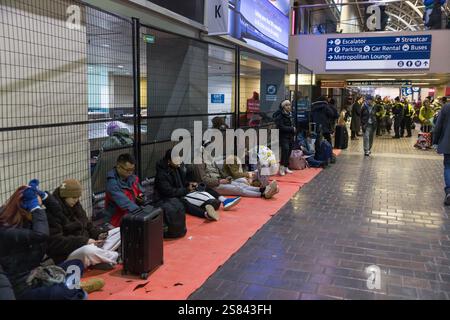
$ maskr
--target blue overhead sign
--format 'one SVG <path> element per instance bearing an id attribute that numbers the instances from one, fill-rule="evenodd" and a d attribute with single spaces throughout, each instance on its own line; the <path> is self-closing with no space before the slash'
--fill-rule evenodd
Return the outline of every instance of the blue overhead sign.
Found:
<path id="1" fill-rule="evenodd" d="M 326 61 L 326 70 L 366 70 L 389 69 L 411 70 L 424 69 L 429 69 L 432 35 L 421 35 L 417 36 L 405 36 L 350 38 L 327 38 Z"/>

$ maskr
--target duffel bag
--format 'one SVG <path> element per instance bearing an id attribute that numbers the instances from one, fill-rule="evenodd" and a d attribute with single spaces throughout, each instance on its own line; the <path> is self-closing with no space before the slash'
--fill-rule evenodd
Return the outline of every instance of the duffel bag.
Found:
<path id="1" fill-rule="evenodd" d="M 295 170 L 302 170 L 306 168 L 307 166 L 307 162 L 303 156 L 303 152 L 300 150 L 292 150 L 291 155 L 289 159 L 289 168 Z"/>

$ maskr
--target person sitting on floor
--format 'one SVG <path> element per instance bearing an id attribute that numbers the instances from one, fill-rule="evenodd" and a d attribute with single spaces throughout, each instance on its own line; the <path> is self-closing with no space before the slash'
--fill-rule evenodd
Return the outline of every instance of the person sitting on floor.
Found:
<path id="1" fill-rule="evenodd" d="M 232 176 L 227 176 L 218 166 L 216 162 L 211 159 L 211 156 L 205 153 L 205 149 L 212 141 L 203 142 L 203 155 L 204 159 L 209 157 L 208 163 L 196 164 L 195 169 L 200 180 L 204 182 L 209 187 L 216 191 L 220 194 L 225 196 L 228 195 L 235 196 L 252 197 L 270 199 L 277 193 L 278 187 L 276 181 L 272 181 L 267 187 L 255 187 L 251 186 L 246 178 L 244 178 L 233 180 Z"/>
<path id="2" fill-rule="evenodd" d="M 196 190 L 198 184 L 191 182 L 189 182 L 187 178 L 187 168 L 182 162 L 180 157 L 172 157 L 172 148 L 166 151 L 165 156 L 156 165 L 155 187 L 156 197 L 164 201 L 173 198 L 179 199 L 185 207 L 186 212 L 193 215 L 201 218 L 205 218 L 209 220 L 218 221 L 220 217 L 219 213 L 216 211 L 220 205 L 220 201 L 216 199 L 213 199 L 217 201 L 205 201 L 202 206 L 197 206 L 190 203 L 185 197 Z"/>
<path id="3" fill-rule="evenodd" d="M 116 251 L 120 244 L 120 228 L 116 228 L 105 232 L 99 228 L 95 227 L 88 218 L 79 200 L 82 194 L 82 187 L 79 181 L 74 179 L 68 179 L 63 182 L 44 202 L 47 209 L 47 213 L 50 231 L 47 254 L 56 263 L 60 263 L 66 260 L 78 259 L 83 262 L 84 267 L 93 266 L 98 269 L 112 269 L 117 262 L 118 254 Z"/>
<path id="4" fill-rule="evenodd" d="M 122 154 L 117 158 L 116 165 L 107 175 L 106 193 L 105 200 L 105 208 L 108 216 L 106 219 L 108 223 L 115 227 L 119 227 L 123 216 L 138 209 L 145 204 L 143 189 L 139 182 L 139 178 L 134 174 L 135 166 L 135 161 L 133 156 L 129 154 Z"/>
<path id="5" fill-rule="evenodd" d="M 80 289 L 72 286 L 77 281 L 76 276 L 82 274 L 84 268 L 82 262 L 78 260 L 66 261 L 58 266 L 54 265 L 43 266 L 41 263 L 45 255 L 47 241 L 49 236 L 49 228 L 46 211 L 42 206 L 42 201 L 49 197 L 46 193 L 38 189 L 38 183 L 30 183 L 30 185 L 19 187 L 0 210 L 0 264 L 3 269 L 3 275 L 7 277 L 14 292 L 15 298 L 19 300 L 77 300 L 86 299 L 88 292 L 101 289 L 105 282 L 101 279 L 92 279 L 86 282 L 80 282 Z M 78 268 L 79 272 L 66 277 L 66 271 Z"/>

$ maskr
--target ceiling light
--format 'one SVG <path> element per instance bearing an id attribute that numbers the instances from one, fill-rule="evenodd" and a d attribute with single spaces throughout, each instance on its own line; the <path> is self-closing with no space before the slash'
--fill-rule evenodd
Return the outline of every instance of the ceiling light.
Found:
<path id="1" fill-rule="evenodd" d="M 414 85 L 428 85 L 431 83 L 425 82 L 416 82 L 418 83 L 414 83 Z"/>
<path id="2" fill-rule="evenodd" d="M 117 65 L 117 67 L 121 69 L 125 67 L 122 65 Z"/>
<path id="3" fill-rule="evenodd" d="M 412 79 L 412 81 L 439 81 L 442 79 Z"/>
<path id="4" fill-rule="evenodd" d="M 103 47 L 105 47 L 109 48 L 111 46 L 108 44 L 102 44 Z"/>

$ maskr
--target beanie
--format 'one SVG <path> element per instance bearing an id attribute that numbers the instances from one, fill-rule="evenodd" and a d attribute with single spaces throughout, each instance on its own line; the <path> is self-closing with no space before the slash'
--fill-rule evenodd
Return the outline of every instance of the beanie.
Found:
<path id="1" fill-rule="evenodd" d="M 75 179 L 68 179 L 63 182 L 59 188 L 59 193 L 62 198 L 76 198 L 81 197 L 82 191 L 82 187 L 79 181 Z"/>

